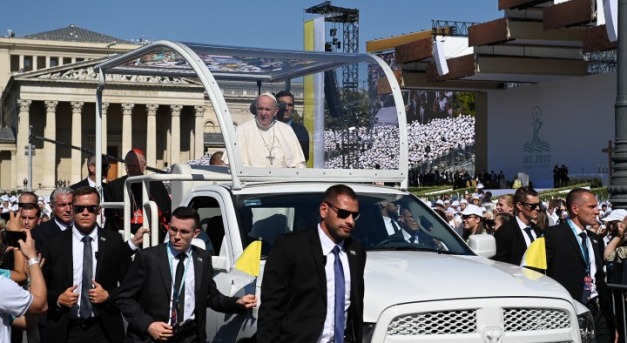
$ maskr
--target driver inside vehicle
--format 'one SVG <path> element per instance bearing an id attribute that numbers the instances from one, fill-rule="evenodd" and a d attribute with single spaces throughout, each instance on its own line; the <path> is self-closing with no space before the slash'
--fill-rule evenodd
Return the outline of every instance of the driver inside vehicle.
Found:
<path id="1" fill-rule="evenodd" d="M 422 245 L 425 246 L 435 248 L 436 244 L 432 237 L 421 229 L 420 225 L 415 221 L 413 214 L 409 209 L 405 207 L 401 207 L 399 214 L 399 220 L 402 230 L 401 230 L 393 235 L 394 237 L 409 243 Z"/>

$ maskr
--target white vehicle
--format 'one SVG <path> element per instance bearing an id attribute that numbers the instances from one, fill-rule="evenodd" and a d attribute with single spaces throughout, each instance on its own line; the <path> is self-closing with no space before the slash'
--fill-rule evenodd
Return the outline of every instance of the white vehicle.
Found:
<path id="1" fill-rule="evenodd" d="M 183 44 L 163 41 L 154 43 L 96 66 L 102 74 L 97 103 L 102 103 L 105 75 L 110 73 L 196 77 L 202 82 L 220 123 L 231 167 L 174 165 L 170 174 L 130 177 L 126 183 L 141 182 L 145 190 L 148 180 L 169 180 L 171 185 L 172 207 L 187 206 L 197 209 L 201 217 L 201 226 L 209 236 L 216 255 L 212 257 L 216 283 L 222 293 L 233 296 L 254 293 L 259 297 L 263 277 L 256 278 L 234 269 L 235 262 L 249 243 L 262 238 L 261 268 L 276 236 L 286 232 L 314 228 L 317 222 L 317 210 L 324 191 L 332 184 L 345 183 L 358 193 L 361 214 L 353 234 L 366 247 L 368 255 L 365 273 L 364 342 L 589 342 L 593 336 L 592 318 L 585 307 L 572 299 L 566 290 L 550 278 L 513 266 L 488 260 L 495 251 L 494 237 L 481 235 L 471 237 L 469 247 L 448 225 L 420 200 L 402 189 L 375 185 L 373 181 L 390 182 L 406 186 L 407 166 L 407 140 L 405 115 L 400 89 L 392 72 L 382 60 L 368 54 L 344 54 L 283 51 Z M 396 160 L 397 169 L 390 170 L 324 169 L 326 156 L 342 154 L 343 158 L 363 158 L 367 151 L 350 151 L 359 147 L 351 143 L 333 154 L 325 154 L 324 131 L 337 124 L 343 130 L 345 124 L 324 120 L 326 110 L 323 90 L 315 81 L 323 79 L 322 73 L 356 63 L 379 64 L 391 85 L 398 116 L 398 147 L 372 145 L 372 149 L 387 149 Z M 219 87 L 221 80 L 238 80 L 264 86 L 276 91 L 313 80 L 310 90 L 305 85 L 305 120 L 312 119 L 313 169 L 272 169 L 243 167 L 234 140 L 234 129 L 230 112 Z M 240 315 L 216 313 L 208 309 L 207 328 L 209 342 L 246 342 L 255 340 L 257 309 Z M 381 201 L 393 202 L 410 210 L 420 226 L 434 240 L 429 244 L 411 244 L 389 238 L 378 207 Z M 186 63 L 151 65 L 150 56 L 166 55 Z M 156 223 L 155 204 L 149 201 L 144 204 L 147 222 Z M 148 244 L 158 244 L 155 224 Z M 125 223 L 125 236 L 130 235 L 130 223 Z M 220 59 L 229 59 L 228 66 L 220 66 Z M 128 198 L 123 207 L 130 218 Z M 211 64 L 211 72 L 204 64 Z"/>

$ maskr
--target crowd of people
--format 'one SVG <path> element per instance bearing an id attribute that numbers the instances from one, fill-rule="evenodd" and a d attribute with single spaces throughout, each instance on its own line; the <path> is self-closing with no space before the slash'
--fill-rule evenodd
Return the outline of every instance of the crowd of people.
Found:
<path id="1" fill-rule="evenodd" d="M 102 196 L 108 201 L 120 201 L 126 177 L 143 174 L 145 170 L 145 159 L 142 151 L 133 148 L 125 157 L 127 175 L 104 185 L 102 194 L 95 188 L 94 172 L 95 158 L 88 158 L 89 178 L 69 187 L 60 187 L 51 192 L 49 203 L 33 192 L 26 191 L 2 203 L 8 216 L 0 221 L 0 286 L 4 295 L 0 298 L 0 342 L 22 342 L 25 334 L 28 342 L 127 342 L 162 341 L 175 337 L 177 342 L 205 341 L 205 307 L 228 313 L 237 313 L 256 306 L 256 296 L 226 297 L 217 290 L 212 278 L 210 251 L 202 244 L 192 248 L 192 241 L 200 237 L 199 216 L 195 210 L 185 207 L 178 208 L 170 213 L 170 199 L 163 185 L 151 184 L 149 197 L 158 203 L 162 240 L 168 242 L 148 249 L 139 249 L 149 229 L 140 221 L 144 213 L 136 204 L 130 218 L 133 236 L 124 243 L 119 232 L 123 212 L 112 209 L 104 212 L 100 205 Z M 169 263 L 177 271 L 170 282 L 158 287 L 163 274 L 159 267 Z M 178 269 L 203 271 L 199 275 L 183 278 Z M 141 203 L 141 192 L 131 189 L 133 203 Z M 187 268 L 183 256 L 194 263 L 194 268 Z M 194 304 L 181 300 L 185 296 L 202 311 L 194 311 Z M 168 294 L 168 290 L 175 290 L 176 302 Z M 123 323 L 123 316 L 129 324 L 126 329 Z M 203 286 L 194 288 L 194 281 Z"/>
<path id="2" fill-rule="evenodd" d="M 341 146 L 356 147 L 359 157 L 356 165 L 352 168 L 367 169 L 393 169 L 398 168 L 399 136 L 399 130 L 397 126 L 386 125 L 384 126 L 375 126 L 371 129 L 364 127 L 360 127 L 348 132 L 337 130 L 325 130 L 324 139 L 325 156 L 329 156 L 325 161 L 325 168 L 335 169 L 343 167 Z M 418 121 L 410 122 L 407 127 L 408 143 L 408 163 L 411 168 L 421 163 L 433 160 L 443 155 L 474 145 L 475 139 L 474 129 L 475 125 L 474 116 L 462 115 L 454 118 L 441 118 L 432 120 L 426 124 L 422 124 Z"/>
<path id="3" fill-rule="evenodd" d="M 627 210 L 613 209 L 610 202 L 599 202 L 594 194 L 586 189 L 578 188 L 571 190 L 565 198 L 558 198 L 542 202 L 533 187 L 519 187 L 513 194 L 505 194 L 493 199 L 491 192 L 478 189 L 476 193 L 467 193 L 460 199 L 453 199 L 447 195 L 429 203 L 463 239 L 468 240 L 470 236 L 478 234 L 489 234 L 495 237 L 497 251 L 494 260 L 521 266 L 528 266 L 525 257 L 532 243 L 543 236 L 546 256 L 546 269 L 539 270 L 531 264 L 529 268 L 539 271 L 561 283 L 574 298 L 587 306 L 594 317 L 597 342 L 614 342 L 615 337 L 620 337 L 620 342 L 625 336 L 622 327 L 623 318 L 620 309 L 620 291 L 616 290 L 614 307 L 619 311 L 613 311 L 611 292 L 605 283 L 627 283 L 627 241 L 624 236 L 627 225 Z"/>

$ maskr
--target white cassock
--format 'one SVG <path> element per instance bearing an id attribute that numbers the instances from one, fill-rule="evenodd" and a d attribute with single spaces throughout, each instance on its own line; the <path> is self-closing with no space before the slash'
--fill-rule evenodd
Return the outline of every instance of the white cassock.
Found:
<path id="1" fill-rule="evenodd" d="M 304 155 L 299 142 L 291 126 L 279 121 L 275 121 L 273 125 L 267 130 L 262 130 L 257 127 L 256 118 L 239 125 L 236 129 L 236 138 L 237 144 L 240 148 L 240 154 L 243 166 L 248 167 L 292 168 L 302 168 L 306 167 Z M 223 161 L 228 165 L 228 159 L 226 153 L 223 157 Z"/>

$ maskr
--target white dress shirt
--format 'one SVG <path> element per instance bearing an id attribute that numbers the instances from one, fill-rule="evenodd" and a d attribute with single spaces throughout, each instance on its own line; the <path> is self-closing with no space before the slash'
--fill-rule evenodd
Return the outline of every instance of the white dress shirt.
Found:
<path id="1" fill-rule="evenodd" d="M 83 260 L 84 244 L 81 239 L 86 235 L 79 231 L 76 227 L 72 226 L 72 253 L 73 281 L 73 285 L 78 285 L 74 292 L 79 295 L 79 301 L 70 310 L 70 316 L 73 318 L 78 318 L 79 314 L 80 300 L 82 287 L 83 269 Z M 97 267 L 97 261 L 96 256 L 98 253 L 98 229 L 97 225 L 88 235 L 92 238 L 91 242 L 92 250 L 92 269 L 93 273 L 92 278 L 95 279 Z M 92 316 L 97 315 L 92 312 Z"/>
<path id="2" fill-rule="evenodd" d="M 531 241 L 528 235 L 524 229 L 528 227 L 532 227 L 530 222 L 529 225 L 527 225 L 521 221 L 517 216 L 516 220 L 520 229 L 525 240 L 527 248 L 531 243 Z M 534 240 L 538 238 L 533 228 L 530 230 L 532 237 L 533 235 Z"/>
<path id="3" fill-rule="evenodd" d="M 323 331 L 317 342 L 322 343 L 333 342 L 334 334 L 335 310 L 335 285 L 334 270 L 335 256 L 332 251 L 336 244 L 324 233 L 318 224 L 318 233 L 320 238 L 323 255 L 327 257 L 325 266 L 327 293 L 327 308 Z M 347 311 L 350 305 L 350 297 L 351 283 L 350 270 L 348 262 L 348 258 L 343 246 L 343 242 L 340 242 L 341 249 L 339 255 L 344 273 L 345 283 L 345 320 L 348 318 Z"/>
<path id="4" fill-rule="evenodd" d="M 186 266 L 186 270 L 184 282 L 185 292 L 184 314 L 183 321 L 195 319 L 195 293 L 194 262 L 191 248 L 184 253 L 188 255 L 184 262 Z M 177 267 L 180 261 L 177 257 L 179 253 L 171 247 L 169 243 L 166 248 L 170 250 L 168 256 L 170 259 L 172 281 L 172 285 L 170 295 L 170 299 L 173 299 L 174 291 L 175 276 Z M 172 312 L 173 301 L 170 301 L 170 315 Z M 171 322 L 171 315 L 167 324 L 174 325 Z"/>

